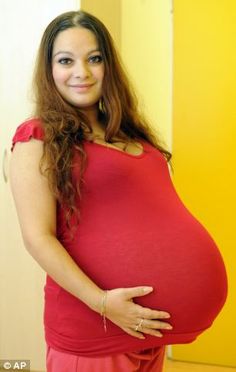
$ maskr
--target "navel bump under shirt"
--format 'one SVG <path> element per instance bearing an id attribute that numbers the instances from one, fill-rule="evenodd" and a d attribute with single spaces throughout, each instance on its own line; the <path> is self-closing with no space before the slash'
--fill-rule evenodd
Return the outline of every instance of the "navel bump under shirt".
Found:
<path id="1" fill-rule="evenodd" d="M 70 240 L 64 219 L 62 207 L 57 205 L 57 237 L 81 269 L 100 287 L 104 289 L 139 286 L 153 286 L 154 290 L 151 294 L 134 300 L 140 305 L 169 312 L 171 316 L 170 322 L 174 329 L 170 331 L 163 331 L 164 336 L 160 338 L 147 335 L 145 340 L 134 338 L 108 320 L 107 325 L 107 333 L 104 332 L 101 316 L 89 308 L 77 298 L 67 292 L 48 276 L 45 287 L 45 309 L 44 313 L 45 335 L 47 344 L 56 350 L 77 355 L 94 357 L 116 353 L 132 352 L 160 346 L 166 344 L 187 343 L 192 341 L 201 333 L 210 326 L 225 302 L 227 290 L 227 282 L 224 264 L 215 242 L 203 226 L 198 222 L 184 205 L 177 194 L 169 174 L 167 162 L 161 152 L 142 139 L 143 153 L 137 156 L 85 140 L 84 146 L 88 159 L 80 203 L 81 218 L 75 232 L 74 239 Z M 43 127 L 39 120 L 31 119 L 18 126 L 13 141 L 13 146 L 18 141 L 29 141 L 31 137 L 43 141 Z M 79 172 L 79 155 L 75 150 L 73 161 L 73 182 L 77 183 Z"/>

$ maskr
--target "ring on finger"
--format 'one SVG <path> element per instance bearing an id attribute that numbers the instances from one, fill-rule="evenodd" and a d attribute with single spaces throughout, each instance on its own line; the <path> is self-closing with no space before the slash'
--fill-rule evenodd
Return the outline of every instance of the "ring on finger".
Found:
<path id="1" fill-rule="evenodd" d="M 144 321 L 144 318 L 142 318 L 139 323 L 135 328 L 135 331 L 139 331 L 137 330 L 141 329 L 142 325 Z"/>

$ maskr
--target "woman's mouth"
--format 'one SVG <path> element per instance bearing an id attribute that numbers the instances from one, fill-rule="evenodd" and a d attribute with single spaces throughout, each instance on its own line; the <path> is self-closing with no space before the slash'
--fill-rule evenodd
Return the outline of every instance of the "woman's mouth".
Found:
<path id="1" fill-rule="evenodd" d="M 76 84 L 74 85 L 70 85 L 71 88 L 76 91 L 86 91 L 90 89 L 94 84 Z"/>

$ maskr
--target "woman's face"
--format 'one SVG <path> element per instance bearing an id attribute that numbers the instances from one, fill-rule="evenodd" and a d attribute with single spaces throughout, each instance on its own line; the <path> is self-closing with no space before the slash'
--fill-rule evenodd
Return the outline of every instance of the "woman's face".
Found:
<path id="1" fill-rule="evenodd" d="M 82 109 L 86 109 L 97 108 L 96 104 L 102 95 L 102 86 L 104 74 L 104 64 L 95 35 L 90 30 L 80 27 L 74 27 L 60 32 L 57 36 L 54 42 L 52 57 L 52 72 L 54 81 L 57 89 L 61 95 L 66 101 L 75 106 Z"/>

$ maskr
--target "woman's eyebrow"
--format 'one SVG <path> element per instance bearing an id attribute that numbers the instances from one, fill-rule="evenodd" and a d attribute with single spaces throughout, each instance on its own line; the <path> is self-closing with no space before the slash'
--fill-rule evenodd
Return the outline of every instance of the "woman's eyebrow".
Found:
<path id="1" fill-rule="evenodd" d="M 96 48 L 97 49 L 94 49 L 88 52 L 88 55 L 93 53 L 96 52 L 101 52 L 100 49 Z"/>
<path id="2" fill-rule="evenodd" d="M 60 51 L 56 52 L 53 56 L 53 58 L 59 54 L 67 54 L 72 55 L 74 54 L 68 51 Z"/>
<path id="3" fill-rule="evenodd" d="M 53 58 L 60 54 L 64 54 L 73 55 L 73 53 L 68 51 L 62 51 L 64 50 L 56 52 L 53 56 Z M 87 52 L 87 55 L 89 55 L 95 52 L 102 52 L 97 48 L 95 49 L 93 49 Z"/>

